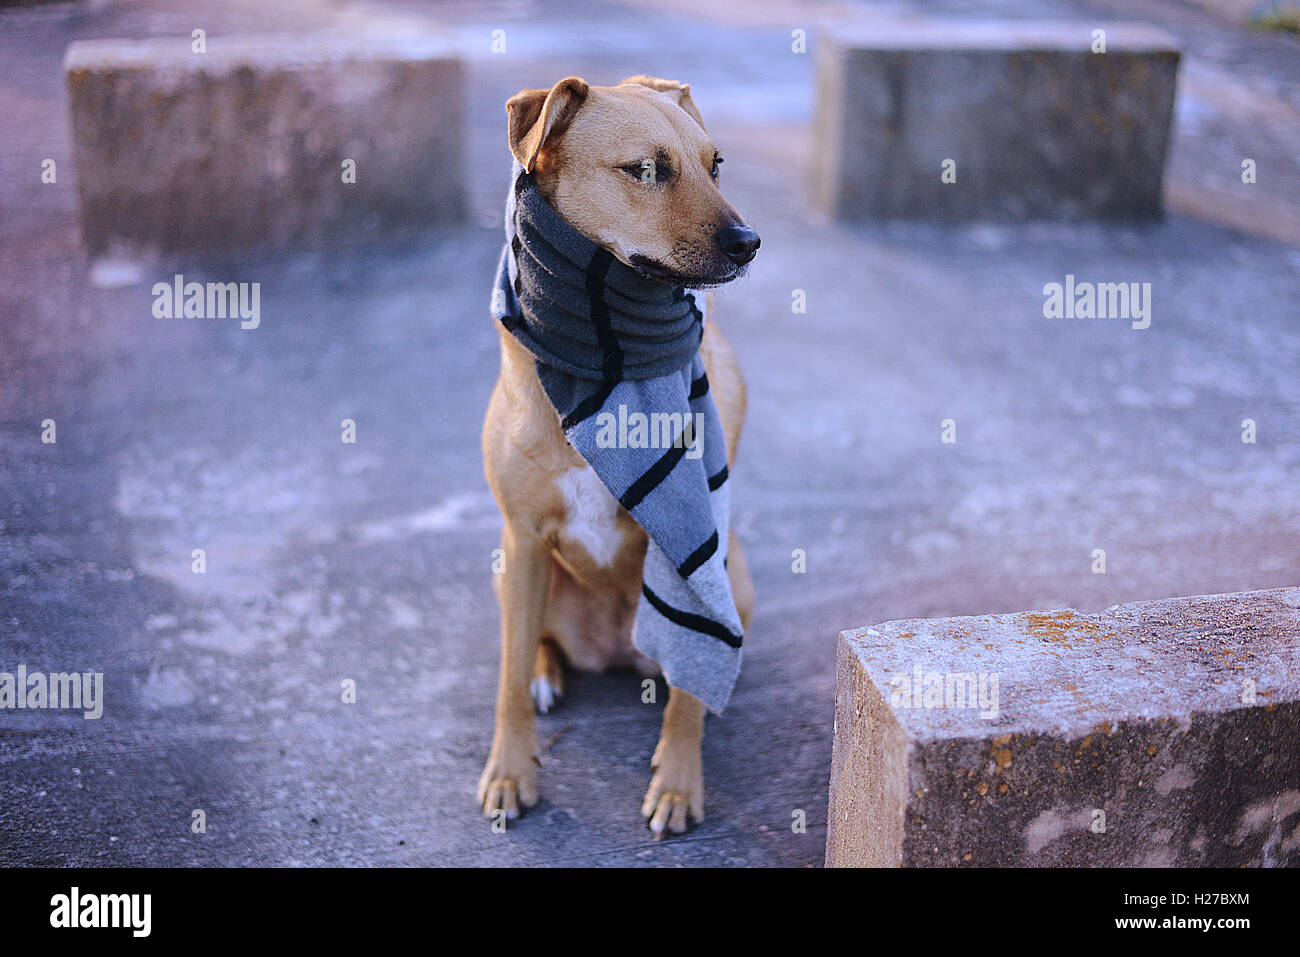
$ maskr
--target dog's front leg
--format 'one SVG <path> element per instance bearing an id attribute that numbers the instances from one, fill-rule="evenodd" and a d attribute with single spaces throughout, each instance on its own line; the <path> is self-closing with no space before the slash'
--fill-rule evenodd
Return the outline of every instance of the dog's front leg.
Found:
<path id="1" fill-rule="evenodd" d="M 522 532 L 507 523 L 503 536 L 504 568 L 496 583 L 502 618 L 502 649 L 496 713 L 496 729 L 491 752 L 478 784 L 478 799 L 485 815 L 491 817 L 503 810 L 508 820 L 518 817 L 521 809 L 537 803 L 537 741 L 534 705 L 530 689 L 549 580 L 551 558 L 548 544 L 534 532 Z"/>
<path id="2" fill-rule="evenodd" d="M 643 802 L 642 811 L 657 839 L 661 839 L 667 831 L 680 834 L 686 830 L 688 817 L 697 824 L 704 818 L 704 797 L 701 747 L 706 708 L 698 698 L 676 687 L 669 686 L 669 702 L 665 709 L 660 739 L 652 757 L 653 777 Z"/>

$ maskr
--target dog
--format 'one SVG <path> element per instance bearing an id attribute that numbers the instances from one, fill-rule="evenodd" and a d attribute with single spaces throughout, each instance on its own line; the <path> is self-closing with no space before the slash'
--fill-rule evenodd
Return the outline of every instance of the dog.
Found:
<path id="1" fill-rule="evenodd" d="M 563 694 L 565 665 L 584 671 L 631 665 L 647 676 L 659 673 L 656 663 L 639 652 L 632 641 L 648 535 L 570 444 L 540 380 L 533 354 L 500 325 L 500 366 L 484 424 L 482 442 L 486 477 L 504 519 L 501 572 L 494 580 L 503 624 L 494 740 L 476 792 L 484 815 L 513 819 L 538 800 L 536 711 L 547 712 Z M 524 89 L 507 102 L 509 150 L 548 204 L 574 229 L 642 276 L 689 289 L 720 285 L 741 276 L 761 242 L 718 188 L 720 157 L 685 84 L 638 75 L 606 88 L 569 76 L 548 89 Z M 671 684 L 641 812 L 657 840 L 705 817 L 701 747 L 706 707 L 699 698 Z M 710 314 L 699 347 L 722 429 L 728 463 L 734 461 L 746 408 L 746 388 L 731 348 Z M 740 621 L 747 628 L 755 597 L 746 558 L 733 534 L 727 533 L 726 574 Z"/>

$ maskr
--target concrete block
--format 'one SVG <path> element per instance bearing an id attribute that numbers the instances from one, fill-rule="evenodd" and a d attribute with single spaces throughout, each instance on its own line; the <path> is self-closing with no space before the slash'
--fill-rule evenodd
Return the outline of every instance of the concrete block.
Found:
<path id="1" fill-rule="evenodd" d="M 979 617 L 897 621 L 840 634 L 826 865 L 830 866 L 1300 866 L 1300 587 L 1118 605 L 1095 617 L 1068 610 Z"/>
<path id="2" fill-rule="evenodd" d="M 460 219 L 463 200 L 463 70 L 445 40 L 428 38 L 325 34 L 206 38 L 206 53 L 195 53 L 189 37 L 141 41 L 101 40 L 71 43 L 65 57 L 83 239 L 92 253 L 113 245 L 164 250 L 217 250 L 251 246 L 310 245 L 372 236 L 394 227 Z M 344 163 L 355 162 L 355 183 L 345 182 Z"/>
<path id="3" fill-rule="evenodd" d="M 832 217 L 953 221 L 1151 217 L 1159 214 L 1163 168 L 1170 132 L 1179 54 L 1171 38 L 1152 27 L 1131 23 L 1050 23 L 943 21 L 865 32 L 846 29 L 822 37 L 817 48 L 817 94 L 812 177 L 815 202 Z M 1105 53 L 1092 53 L 1093 31 L 1105 30 Z M 945 162 L 951 160 L 955 182 L 944 182 Z"/>

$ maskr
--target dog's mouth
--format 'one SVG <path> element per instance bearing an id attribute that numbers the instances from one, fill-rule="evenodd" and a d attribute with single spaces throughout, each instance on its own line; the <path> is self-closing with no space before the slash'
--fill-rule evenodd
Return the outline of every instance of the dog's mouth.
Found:
<path id="1" fill-rule="evenodd" d="M 745 274 L 747 266 L 728 265 L 725 272 L 713 274 L 691 274 L 677 270 L 649 257 L 639 254 L 635 254 L 630 257 L 630 264 L 644 277 L 691 289 L 697 289 L 724 285 L 731 282 Z"/>

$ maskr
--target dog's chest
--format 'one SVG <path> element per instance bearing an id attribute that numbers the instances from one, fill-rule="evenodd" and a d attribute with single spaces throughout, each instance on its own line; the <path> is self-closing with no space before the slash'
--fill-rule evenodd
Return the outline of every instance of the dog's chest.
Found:
<path id="1" fill-rule="evenodd" d="M 557 483 L 565 511 L 564 534 L 567 539 L 583 548 L 595 564 L 606 567 L 613 563 L 624 542 L 624 535 L 620 523 L 620 506 L 608 491 L 590 466 L 584 463 L 562 474 Z"/>

